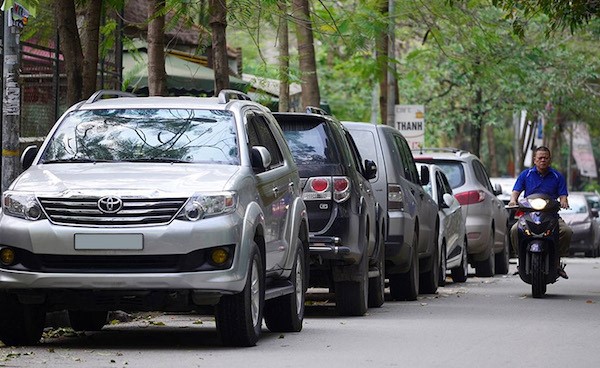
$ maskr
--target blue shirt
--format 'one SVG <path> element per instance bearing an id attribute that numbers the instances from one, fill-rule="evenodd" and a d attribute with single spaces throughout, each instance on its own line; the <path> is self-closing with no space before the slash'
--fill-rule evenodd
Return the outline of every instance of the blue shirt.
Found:
<path id="1" fill-rule="evenodd" d="M 556 199 L 561 196 L 568 194 L 565 178 L 561 173 L 550 167 L 546 175 L 542 176 L 534 165 L 532 168 L 524 170 L 518 177 L 513 188 L 514 191 L 524 191 L 524 196 L 526 197 L 530 195 L 539 193 L 546 194 Z"/>

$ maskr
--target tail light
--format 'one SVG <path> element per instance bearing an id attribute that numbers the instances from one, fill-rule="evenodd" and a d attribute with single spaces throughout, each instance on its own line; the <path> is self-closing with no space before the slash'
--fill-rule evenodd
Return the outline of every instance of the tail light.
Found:
<path id="1" fill-rule="evenodd" d="M 313 177 L 308 179 L 303 192 L 303 200 L 333 200 L 339 203 L 347 200 L 350 196 L 350 180 L 346 177 Z"/>
<path id="2" fill-rule="evenodd" d="M 455 194 L 455 197 L 461 205 L 468 205 L 483 202 L 485 198 L 485 192 L 481 190 L 478 190 L 474 191 L 469 191 Z"/>
<path id="3" fill-rule="evenodd" d="M 517 210 L 514 215 L 514 218 L 518 219 L 518 218 L 522 217 L 525 213 L 525 212 L 521 210 Z"/>
<path id="4" fill-rule="evenodd" d="M 403 210 L 403 199 L 404 201 L 402 190 L 400 186 L 396 184 L 388 184 L 388 210 Z"/>

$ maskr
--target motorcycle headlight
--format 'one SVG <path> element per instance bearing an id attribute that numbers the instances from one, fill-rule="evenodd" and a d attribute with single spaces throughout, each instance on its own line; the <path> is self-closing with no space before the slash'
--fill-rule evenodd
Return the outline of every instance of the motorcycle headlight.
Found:
<path id="1" fill-rule="evenodd" d="M 531 206 L 534 210 L 543 210 L 546 206 L 548 202 L 547 201 L 547 200 L 540 198 L 534 198 L 536 199 L 532 199 L 529 201 Z"/>
<path id="2" fill-rule="evenodd" d="M 34 221 L 44 218 L 46 218 L 37 200 L 33 194 L 28 193 L 26 194 L 7 191 L 3 195 L 2 207 L 5 214 L 24 219 Z"/>
<path id="3" fill-rule="evenodd" d="M 209 217 L 221 215 L 235 211 L 238 201 L 237 194 L 234 192 L 222 192 L 218 193 L 195 193 L 186 203 L 178 215 L 177 218 L 181 220 L 192 221 L 197 221 Z"/>

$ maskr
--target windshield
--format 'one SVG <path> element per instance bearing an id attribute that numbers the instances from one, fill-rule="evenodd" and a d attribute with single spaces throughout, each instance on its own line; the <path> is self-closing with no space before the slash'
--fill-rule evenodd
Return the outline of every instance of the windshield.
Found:
<path id="1" fill-rule="evenodd" d="M 569 196 L 568 198 L 569 204 L 569 208 L 567 209 L 563 209 L 560 214 L 571 213 L 578 213 L 583 214 L 588 213 L 588 206 L 586 201 L 584 197 L 576 196 Z"/>
<path id="2" fill-rule="evenodd" d="M 52 136 L 41 157 L 41 163 L 78 162 L 107 162 L 116 161 L 214 163 L 235 165 L 239 164 L 239 158 L 235 124 L 233 115 L 230 111 L 181 109 L 112 109 L 108 110 L 89 110 L 75 111 L 66 116 Z"/>

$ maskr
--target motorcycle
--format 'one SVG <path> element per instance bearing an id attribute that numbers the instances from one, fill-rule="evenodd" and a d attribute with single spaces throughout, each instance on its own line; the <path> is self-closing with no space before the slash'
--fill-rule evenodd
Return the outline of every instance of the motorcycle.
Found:
<path id="1" fill-rule="evenodd" d="M 560 203 L 551 197 L 543 194 L 534 194 L 519 200 L 518 206 L 506 208 L 518 210 L 516 216 L 520 216 L 517 223 L 518 235 L 518 272 L 521 279 L 532 286 L 532 297 L 541 299 L 546 293 L 547 285 L 555 283 L 559 277 L 556 266 L 560 258 L 558 243 L 559 239 L 559 217 Z"/>

